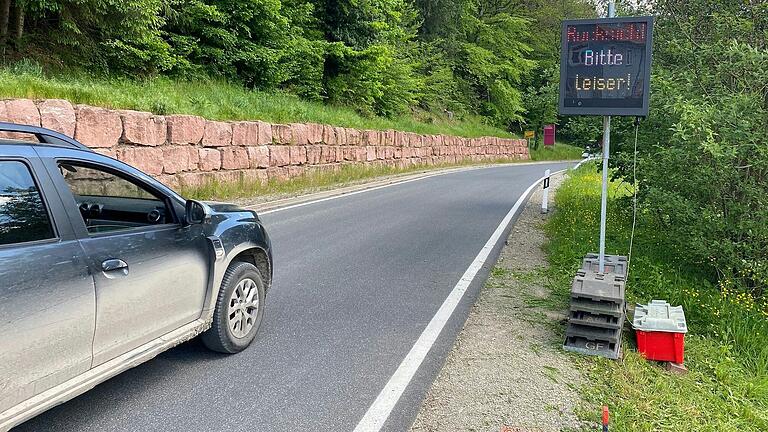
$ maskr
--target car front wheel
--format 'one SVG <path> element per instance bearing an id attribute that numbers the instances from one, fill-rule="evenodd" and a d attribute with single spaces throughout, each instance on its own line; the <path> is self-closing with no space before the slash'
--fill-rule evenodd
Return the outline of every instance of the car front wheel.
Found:
<path id="1" fill-rule="evenodd" d="M 247 262 L 233 262 L 225 273 L 218 296 L 213 320 L 212 327 L 202 334 L 202 341 L 209 349 L 224 353 L 237 353 L 248 347 L 255 337 L 263 319 L 265 292 L 263 280 L 257 267 Z"/>

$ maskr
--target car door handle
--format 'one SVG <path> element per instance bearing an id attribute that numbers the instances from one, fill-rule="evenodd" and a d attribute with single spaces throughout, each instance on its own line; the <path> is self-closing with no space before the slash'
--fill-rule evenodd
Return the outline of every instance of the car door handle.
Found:
<path id="1" fill-rule="evenodd" d="M 124 261 L 119 259 L 109 259 L 102 262 L 102 270 L 105 276 L 109 278 L 112 278 L 120 276 L 127 276 L 129 272 L 128 264 Z"/>

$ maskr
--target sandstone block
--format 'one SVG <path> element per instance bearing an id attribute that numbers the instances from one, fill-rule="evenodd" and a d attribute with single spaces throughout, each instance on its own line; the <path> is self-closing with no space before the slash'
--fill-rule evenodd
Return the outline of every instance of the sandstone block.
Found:
<path id="1" fill-rule="evenodd" d="M 263 144 L 262 146 L 252 147 L 247 148 L 249 163 L 250 161 L 250 168 L 265 168 L 269 167 L 270 163 L 269 148 Z"/>
<path id="2" fill-rule="evenodd" d="M 284 181 L 288 180 L 289 176 L 287 167 L 272 167 L 267 169 L 267 173 L 269 181 Z"/>
<path id="3" fill-rule="evenodd" d="M 422 144 L 423 140 L 423 136 L 413 133 L 409 135 L 409 139 L 408 146 L 413 147 L 420 147 Z"/>
<path id="4" fill-rule="evenodd" d="M 338 145 L 348 145 L 346 134 L 346 129 L 342 127 L 335 127 L 332 129 L 334 129 L 336 140 L 335 144 Z M 332 143 L 327 143 L 330 144 Z"/>
<path id="5" fill-rule="evenodd" d="M 122 135 L 122 122 L 118 113 L 107 109 L 82 105 L 77 105 L 77 120 L 74 138 L 87 146 L 97 148 L 111 148 L 118 144 L 119 139 Z"/>
<path id="6" fill-rule="evenodd" d="M 362 136 L 363 142 L 362 140 L 363 145 L 370 146 L 377 146 L 381 144 L 381 141 L 379 132 L 374 130 L 366 130 L 362 132 Z"/>
<path id="7" fill-rule="evenodd" d="M 366 153 L 366 158 L 365 160 L 370 162 L 376 159 L 376 147 L 374 146 L 367 146 L 365 147 Z"/>
<path id="8" fill-rule="evenodd" d="M 269 146 L 270 158 L 270 166 L 275 167 L 281 167 L 289 165 L 291 163 L 289 146 L 272 145 L 274 146 Z"/>
<path id="9" fill-rule="evenodd" d="M 166 117 L 168 140 L 170 144 L 179 145 L 184 145 L 191 144 L 196 145 L 200 143 L 205 132 L 206 120 L 201 117 L 189 115 L 170 115 Z"/>
<path id="10" fill-rule="evenodd" d="M 241 171 L 217 171 L 208 174 L 218 182 L 222 184 L 228 184 L 237 183 L 241 181 Z"/>
<path id="11" fill-rule="evenodd" d="M 273 142 L 272 125 L 268 123 L 261 121 L 257 121 L 258 129 L 258 138 L 256 144 L 261 145 L 265 145 L 272 144 Z"/>
<path id="12" fill-rule="evenodd" d="M 323 128 L 322 142 L 328 145 L 333 145 L 337 144 L 336 133 L 336 129 L 332 126 L 328 125 L 324 125 Z"/>
<path id="13" fill-rule="evenodd" d="M 237 146 L 229 146 L 221 149 L 222 159 L 222 169 L 229 170 L 250 168 L 250 164 L 248 152 L 246 148 Z"/>
<path id="14" fill-rule="evenodd" d="M 203 146 L 210 147 L 222 147 L 232 145 L 232 126 L 230 123 L 217 121 L 206 121 L 205 127 L 205 131 L 203 135 L 202 142 Z"/>
<path id="15" fill-rule="evenodd" d="M 299 177 L 305 174 L 305 166 L 289 166 L 288 168 L 287 166 L 288 172 L 289 179 L 290 178 L 294 178 Z"/>
<path id="16" fill-rule="evenodd" d="M 292 134 L 291 129 L 288 125 L 278 124 L 271 125 L 272 138 L 275 144 L 290 144 L 292 140 Z"/>
<path id="17" fill-rule="evenodd" d="M 296 145 L 298 146 L 290 146 L 289 151 L 290 163 L 293 165 L 301 165 L 307 163 L 307 151 L 305 146 L 301 145 L 302 146 Z"/>
<path id="18" fill-rule="evenodd" d="M 188 187 L 198 187 L 203 186 L 210 182 L 212 178 L 212 173 L 204 172 L 189 172 L 187 173 L 183 173 L 176 176 L 180 185 Z"/>
<path id="19" fill-rule="evenodd" d="M 321 163 L 321 146 L 317 145 L 311 145 L 306 147 L 306 153 L 307 163 L 311 165 L 316 165 Z"/>
<path id="20" fill-rule="evenodd" d="M 177 147 L 165 147 L 162 149 L 163 171 L 167 174 L 174 174 L 195 169 L 197 168 L 199 159 L 198 149 L 190 146 L 179 146 Z"/>
<path id="21" fill-rule="evenodd" d="M 391 130 L 382 131 L 381 134 L 381 142 L 383 145 L 390 146 L 395 145 L 395 131 L 390 129 Z"/>
<path id="22" fill-rule="evenodd" d="M 355 148 L 346 146 L 341 148 L 341 149 L 343 153 L 343 160 L 350 161 L 354 161 L 356 153 Z M 325 162 L 330 162 L 329 160 L 325 160 L 325 158 L 323 158 Z M 335 161 L 335 156 L 333 160 Z"/>
<path id="23" fill-rule="evenodd" d="M 180 186 L 180 182 L 177 176 L 173 175 L 161 175 L 156 177 L 156 179 L 166 186 L 174 190 L 178 190 Z"/>
<path id="24" fill-rule="evenodd" d="M 337 148 L 333 146 L 321 146 L 321 154 L 320 158 L 322 163 L 330 163 L 335 162 L 336 158 L 336 154 Z M 350 148 L 344 148 L 344 151 L 351 150 Z M 339 152 L 343 151 L 339 147 Z"/>
<path id="25" fill-rule="evenodd" d="M 41 121 L 39 110 L 33 101 L 28 99 L 15 99 L 5 101 L 6 115 L 9 122 L 40 127 Z"/>
<path id="26" fill-rule="evenodd" d="M 161 148 L 145 147 L 133 147 L 121 149 L 117 152 L 118 159 L 150 175 L 160 175 L 163 171 L 163 152 Z"/>
<path id="27" fill-rule="evenodd" d="M 151 113 L 135 111 L 124 110 L 118 112 L 122 121 L 123 133 L 122 137 L 125 143 L 150 146 L 156 146 L 164 144 L 167 138 L 167 126 L 166 119 L 162 116 L 156 116 Z"/>
<path id="28" fill-rule="evenodd" d="M 117 159 L 117 150 L 114 148 L 93 148 L 92 151 L 99 154 L 115 159 Z"/>
<path id="29" fill-rule="evenodd" d="M 222 158 L 220 150 L 209 148 L 198 148 L 199 160 L 199 169 L 202 171 L 210 171 L 217 170 L 221 169 L 222 163 Z"/>
<path id="30" fill-rule="evenodd" d="M 361 136 L 360 131 L 350 128 L 345 128 L 345 133 L 347 145 L 361 145 Z"/>
<path id="31" fill-rule="evenodd" d="M 266 169 L 248 169 L 240 171 L 242 176 L 242 180 L 247 183 L 256 184 L 266 184 L 268 181 L 268 175 Z"/>
<path id="32" fill-rule="evenodd" d="M 70 137 L 73 137 L 75 133 L 76 119 L 75 109 L 69 101 L 57 99 L 48 99 L 39 103 L 38 107 L 40 114 L 41 122 L 41 126 L 61 133 Z"/>
<path id="33" fill-rule="evenodd" d="M 255 122 L 241 121 L 239 122 L 232 123 L 232 145 L 239 146 L 248 146 L 257 145 L 259 140 L 259 125 Z"/>
<path id="34" fill-rule="evenodd" d="M 306 127 L 308 136 L 307 136 L 309 144 L 318 144 L 323 142 L 324 127 L 325 126 L 321 124 L 309 123 L 305 125 Z"/>
<path id="35" fill-rule="evenodd" d="M 309 128 L 307 124 L 299 123 L 293 123 L 289 125 L 291 132 L 291 137 L 290 144 L 299 145 L 305 145 L 310 143 L 309 138 Z"/>

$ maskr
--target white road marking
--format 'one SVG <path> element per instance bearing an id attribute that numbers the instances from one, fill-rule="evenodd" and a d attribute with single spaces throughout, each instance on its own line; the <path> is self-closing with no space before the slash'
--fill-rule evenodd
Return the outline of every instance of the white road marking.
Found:
<path id="1" fill-rule="evenodd" d="M 408 385 L 435 342 L 468 288 L 494 248 L 510 223 L 531 191 L 545 179 L 542 177 L 532 184 L 520 197 L 498 226 L 436 313 L 379 395 L 356 426 L 353 432 L 378 432 L 384 424 Z M 566 170 L 560 170 L 551 175 L 558 174 Z"/>
<path id="2" fill-rule="evenodd" d="M 452 173 L 491 168 L 537 165 L 543 164 L 567 162 L 569 161 L 538 161 L 536 162 L 515 163 L 505 164 L 498 164 L 486 166 L 473 167 L 453 169 L 425 175 L 415 178 L 399 181 L 394 181 L 391 183 L 341 194 L 285 206 L 258 212 L 259 215 L 263 215 L 305 206 L 349 196 L 373 191 L 393 186 L 400 185 L 433 177 Z"/>

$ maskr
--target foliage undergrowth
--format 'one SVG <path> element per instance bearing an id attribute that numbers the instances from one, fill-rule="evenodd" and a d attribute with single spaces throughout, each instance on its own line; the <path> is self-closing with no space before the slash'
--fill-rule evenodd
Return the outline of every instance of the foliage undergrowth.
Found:
<path id="1" fill-rule="evenodd" d="M 478 117 L 466 115 L 460 120 L 450 120 L 426 113 L 388 118 L 361 115 L 351 108 L 331 105 L 301 99 L 294 95 L 277 91 L 246 90 L 243 85 L 213 80 L 179 80 L 163 77 L 140 80 L 124 78 L 97 78 L 76 74 L 47 75 L 30 63 L 26 68 L 23 63 L 14 67 L 0 69 L 0 98 L 23 98 L 38 99 L 51 98 L 66 99 L 72 102 L 118 109 L 129 109 L 153 112 L 157 114 L 193 114 L 216 120 L 262 120 L 277 123 L 300 122 L 314 122 L 363 129 L 394 129 L 426 134 L 444 134 L 468 137 L 488 136 L 513 137 L 509 132 L 486 124 Z"/>
<path id="2" fill-rule="evenodd" d="M 581 156 L 584 150 L 580 147 L 558 142 L 553 146 L 549 147 L 541 146 L 537 148 L 530 149 L 531 160 L 537 161 L 554 160 L 574 160 L 581 159 Z"/>
<path id="3" fill-rule="evenodd" d="M 689 329 L 686 339 L 685 363 L 690 372 L 682 376 L 666 372 L 661 365 L 644 360 L 637 352 L 633 337 L 625 338 L 623 359 L 618 361 L 589 357 L 577 357 L 588 380 L 582 391 L 588 404 L 580 414 L 586 419 L 597 423 L 600 405 L 608 405 L 612 413 L 610 429 L 624 431 L 768 431 L 768 305 L 746 294 L 728 291 L 711 282 L 707 274 L 676 259 L 675 242 L 670 242 L 666 231 L 658 229 L 647 214 L 641 213 L 638 218 L 627 288 L 627 301 L 645 303 L 653 299 L 662 299 L 684 307 Z M 549 275 L 555 297 L 562 303 L 567 302 L 571 280 L 583 256 L 598 249 L 599 218 L 601 179 L 593 164 L 588 164 L 570 175 L 556 193 L 557 210 L 545 228 L 549 239 L 546 249 L 550 263 Z M 629 246 L 632 218 L 629 184 L 616 181 L 610 185 L 607 241 L 607 253 L 626 254 Z"/>
<path id="4" fill-rule="evenodd" d="M 595 8 L 590 0 L 522 0 L 499 2 L 472 0 L 123 0 L 3 0 L 0 10 L 0 62 L 26 61 L 39 63 L 48 71 L 84 71 L 95 76 L 150 78 L 160 76 L 192 80 L 204 77 L 215 77 L 251 89 L 286 92 L 308 100 L 348 107 L 362 115 L 395 118 L 421 111 L 442 114 L 483 116 L 484 121 L 504 129 L 520 130 L 523 125 L 540 125 L 543 120 L 526 103 L 525 91 L 540 87 L 544 70 L 551 71 L 556 60 L 561 18 L 595 16 Z"/>

